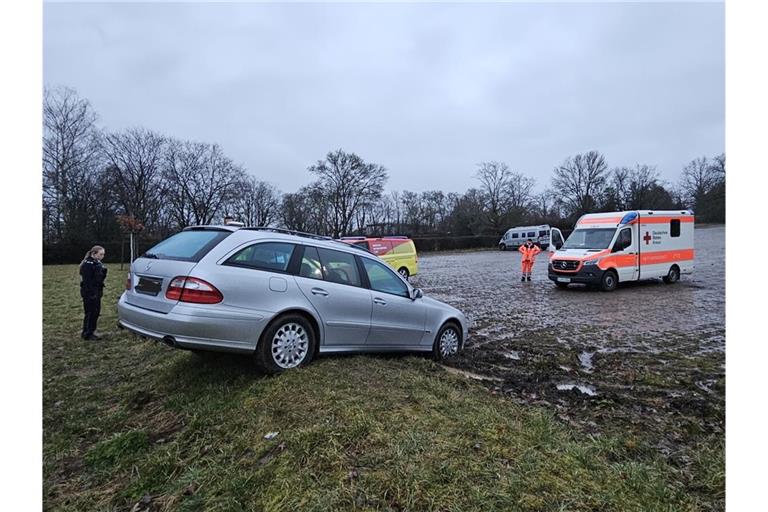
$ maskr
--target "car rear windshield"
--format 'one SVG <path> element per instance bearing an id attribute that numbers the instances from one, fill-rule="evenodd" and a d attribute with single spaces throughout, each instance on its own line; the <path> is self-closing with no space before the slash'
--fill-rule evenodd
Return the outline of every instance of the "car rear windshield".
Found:
<path id="1" fill-rule="evenodd" d="M 231 234 L 231 231 L 225 230 L 190 230 L 188 231 L 183 231 L 159 243 L 146 252 L 142 257 L 149 258 L 197 262 L 205 256 L 208 252 L 225 238 Z"/>

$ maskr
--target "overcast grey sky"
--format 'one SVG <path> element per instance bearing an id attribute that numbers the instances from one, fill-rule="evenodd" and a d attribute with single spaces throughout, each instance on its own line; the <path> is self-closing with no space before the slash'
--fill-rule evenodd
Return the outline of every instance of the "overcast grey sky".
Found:
<path id="1" fill-rule="evenodd" d="M 553 167 L 571 155 L 593 149 L 603 152 L 609 165 L 655 164 L 666 181 L 676 181 L 683 166 L 694 157 L 723 153 L 725 145 L 724 5 L 720 3 L 458 4 L 184 4 L 44 3 L 44 81 L 47 86 L 67 85 L 91 101 L 103 128 L 114 130 L 140 126 L 179 138 L 220 144 L 228 155 L 259 178 L 273 183 L 284 191 L 293 191 L 312 180 L 306 168 L 331 150 L 342 148 L 389 169 L 388 190 L 438 190 L 461 192 L 477 184 L 474 174 L 479 161 L 498 160 L 536 179 L 538 191 L 549 185 Z"/>

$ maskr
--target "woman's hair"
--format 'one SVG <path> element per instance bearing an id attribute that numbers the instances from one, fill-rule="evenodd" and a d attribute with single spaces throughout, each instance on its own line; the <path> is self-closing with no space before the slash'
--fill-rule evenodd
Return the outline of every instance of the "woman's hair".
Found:
<path id="1" fill-rule="evenodd" d="M 94 245 L 85 255 L 83 259 L 80 264 L 81 267 L 86 261 L 88 257 L 100 251 L 104 250 L 104 248 L 103 247 L 98 245 Z"/>

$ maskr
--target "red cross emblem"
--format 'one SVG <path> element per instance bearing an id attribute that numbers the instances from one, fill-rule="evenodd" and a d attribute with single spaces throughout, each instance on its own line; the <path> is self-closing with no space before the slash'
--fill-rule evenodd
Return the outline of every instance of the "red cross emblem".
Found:
<path id="1" fill-rule="evenodd" d="M 648 245 L 652 239 L 652 238 L 649 233 L 650 232 L 646 232 L 645 237 L 644 235 L 643 239 L 646 243 L 646 245 Z"/>

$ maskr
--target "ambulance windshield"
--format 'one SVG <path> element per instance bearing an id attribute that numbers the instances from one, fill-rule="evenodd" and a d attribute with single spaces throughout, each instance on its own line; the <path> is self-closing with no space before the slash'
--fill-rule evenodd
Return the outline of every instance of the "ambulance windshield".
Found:
<path id="1" fill-rule="evenodd" d="M 561 249 L 606 249 L 609 245 L 617 228 L 590 228 L 588 229 L 577 229 L 572 232 Z"/>

